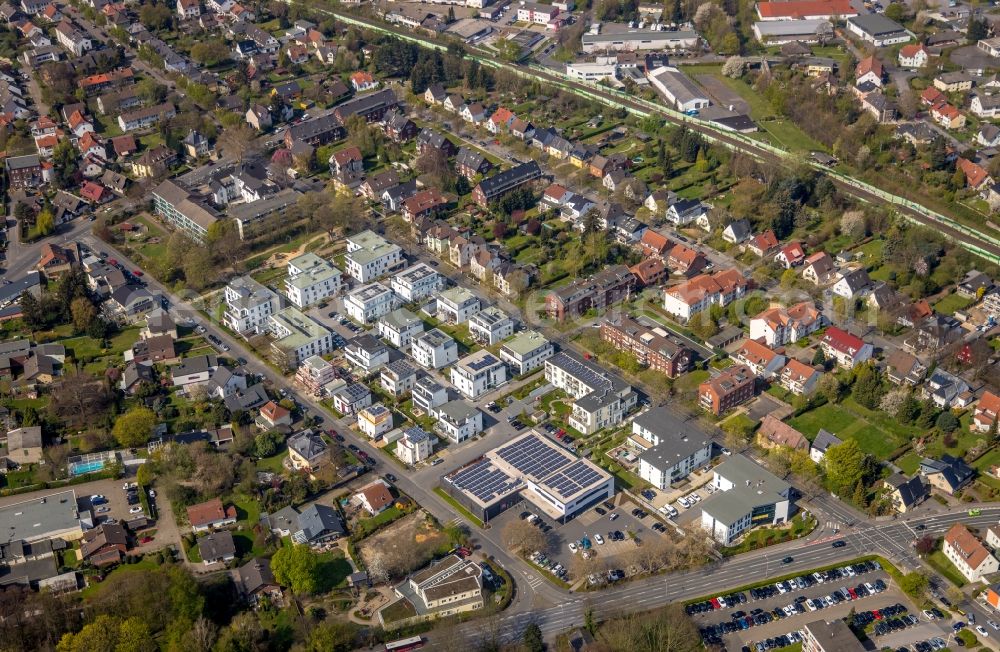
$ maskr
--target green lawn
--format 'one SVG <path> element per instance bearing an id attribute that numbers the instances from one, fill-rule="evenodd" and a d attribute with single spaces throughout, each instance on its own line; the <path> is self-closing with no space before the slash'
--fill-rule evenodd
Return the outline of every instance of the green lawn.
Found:
<path id="1" fill-rule="evenodd" d="M 927 562 L 947 579 L 958 587 L 962 587 L 966 583 L 966 579 L 952 563 L 945 556 L 941 550 L 937 550 L 927 557 Z"/>
<path id="2" fill-rule="evenodd" d="M 769 135 L 771 143 L 790 150 L 807 151 L 823 151 L 827 148 L 810 137 L 791 121 L 781 120 L 760 121 L 759 126 Z"/>
<path id="3" fill-rule="evenodd" d="M 481 519 L 474 515 L 449 495 L 440 487 L 437 487 L 432 491 L 472 523 L 481 528 L 484 525 Z"/>
<path id="4" fill-rule="evenodd" d="M 801 432 L 812 441 L 821 428 L 833 433 L 842 439 L 848 437 L 855 438 L 862 450 L 883 459 L 903 443 L 910 433 L 897 432 L 876 415 L 869 413 L 849 399 L 838 405 L 826 404 L 790 420 L 788 424 Z M 869 414 L 875 423 L 868 422 Z"/>
<path id="5" fill-rule="evenodd" d="M 910 452 L 897 459 L 895 463 L 905 474 L 910 475 L 914 474 L 918 470 L 922 456 L 919 454 L 914 452 Z"/>
<path id="6" fill-rule="evenodd" d="M 955 293 L 946 296 L 933 305 L 936 312 L 949 315 L 959 310 L 963 310 L 973 303 L 974 300 L 963 297 Z"/>
<path id="7" fill-rule="evenodd" d="M 986 472 L 993 464 L 1000 464 L 1000 449 L 993 449 L 984 454 L 972 463 L 972 466 L 980 472 Z"/>
<path id="8" fill-rule="evenodd" d="M 792 519 L 791 528 L 757 528 L 752 531 L 738 544 L 722 550 L 723 555 L 730 556 L 762 548 L 779 543 L 803 537 L 809 534 L 817 526 L 817 520 L 812 516 L 804 517 L 801 512 Z"/>

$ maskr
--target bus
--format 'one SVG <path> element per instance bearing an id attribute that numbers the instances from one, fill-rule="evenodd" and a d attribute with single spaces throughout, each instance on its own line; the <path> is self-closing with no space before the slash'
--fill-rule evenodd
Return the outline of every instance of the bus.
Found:
<path id="1" fill-rule="evenodd" d="M 407 638 L 390 642 L 384 644 L 386 652 L 406 652 L 412 650 L 416 650 L 423 647 L 424 642 L 422 636 L 415 636 Z"/>

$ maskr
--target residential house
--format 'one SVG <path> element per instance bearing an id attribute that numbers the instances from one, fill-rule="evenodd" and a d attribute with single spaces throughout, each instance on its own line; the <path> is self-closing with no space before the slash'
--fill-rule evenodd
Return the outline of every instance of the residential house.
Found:
<path id="1" fill-rule="evenodd" d="M 327 445 L 320 433 L 307 429 L 288 438 L 287 443 L 288 455 L 292 468 L 297 471 L 303 471 L 312 476 L 320 469 L 330 462 Z"/>
<path id="2" fill-rule="evenodd" d="M 974 412 L 970 425 L 970 430 L 977 432 L 986 433 L 990 432 L 996 422 L 997 417 L 1000 412 L 1000 396 L 997 395 L 990 391 L 985 391 L 977 403 Z"/>
<path id="3" fill-rule="evenodd" d="M 889 499 L 895 512 L 902 514 L 907 513 L 929 497 L 929 492 L 920 475 L 916 475 L 909 479 L 899 473 L 895 473 L 884 479 L 882 485 L 883 495 Z"/>
<path id="4" fill-rule="evenodd" d="M 789 359 L 787 363 L 777 374 L 777 381 L 779 385 L 795 396 L 809 396 L 816 388 L 818 381 L 822 374 L 819 370 L 794 359 Z"/>
<path id="5" fill-rule="evenodd" d="M 231 533 L 226 531 L 212 533 L 198 539 L 198 550 L 204 565 L 210 565 L 216 563 L 227 563 L 235 559 L 236 553 L 236 549 L 235 542 Z"/>
<path id="6" fill-rule="evenodd" d="M 449 400 L 433 409 L 430 413 L 436 420 L 434 427 L 435 431 L 447 438 L 453 443 L 461 443 L 483 431 L 483 413 L 473 405 L 462 400 Z"/>
<path id="7" fill-rule="evenodd" d="M 786 357 L 774 351 L 758 341 L 747 339 L 733 354 L 734 361 L 748 367 L 759 378 L 768 379 L 785 366 Z"/>
<path id="8" fill-rule="evenodd" d="M 778 241 L 772 229 L 768 229 L 750 239 L 745 246 L 746 249 L 755 255 L 762 258 L 769 255 L 772 251 L 778 247 Z"/>
<path id="9" fill-rule="evenodd" d="M 831 325 L 826 331 L 820 343 L 823 352 L 827 359 L 835 360 L 838 365 L 852 368 L 870 359 L 873 354 L 872 344 L 864 342 L 861 338 Z"/>
<path id="10" fill-rule="evenodd" d="M 235 507 L 231 505 L 226 508 L 220 498 L 216 498 L 187 507 L 188 520 L 194 532 L 201 532 L 225 527 L 237 523 L 237 512 Z"/>
<path id="11" fill-rule="evenodd" d="M 908 385 L 915 388 L 923 379 L 928 368 L 916 357 L 900 349 L 896 349 L 886 357 L 886 377 L 893 383 L 897 385 Z"/>
<path id="12" fill-rule="evenodd" d="M 810 447 L 808 439 L 798 430 L 776 418 L 771 413 L 764 416 L 756 435 L 756 441 L 762 448 L 769 449 L 777 448 L 798 451 L 808 451 Z"/>
<path id="13" fill-rule="evenodd" d="M 978 582 L 986 576 L 997 572 L 1000 568 L 1000 562 L 963 523 L 955 523 L 944 536 L 941 549 L 945 556 L 969 582 Z"/>
<path id="14" fill-rule="evenodd" d="M 975 477 L 975 471 L 960 458 L 945 454 L 937 460 L 928 458 L 922 459 L 920 465 L 920 473 L 932 487 L 949 495 L 953 495 L 969 483 Z"/>
<path id="15" fill-rule="evenodd" d="M 746 365 L 735 365 L 723 371 L 718 375 L 700 384 L 698 392 L 700 406 L 715 415 L 719 416 L 731 409 L 748 401 L 755 395 L 756 383 L 756 375 Z"/>
<path id="16" fill-rule="evenodd" d="M 864 266 L 844 272 L 834 285 L 832 289 L 833 293 L 845 299 L 855 299 L 864 295 L 871 289 L 871 281 Z"/>
<path id="17" fill-rule="evenodd" d="M 836 269 L 832 258 L 825 252 L 817 252 L 806 258 L 803 267 L 802 274 L 803 278 L 817 286 L 822 286 L 831 282 L 834 278 L 836 273 Z"/>
<path id="18" fill-rule="evenodd" d="M 791 242 L 784 246 L 780 250 L 775 256 L 774 261 L 786 269 L 790 269 L 797 266 L 802 265 L 806 258 L 803 246 L 798 242 Z"/>

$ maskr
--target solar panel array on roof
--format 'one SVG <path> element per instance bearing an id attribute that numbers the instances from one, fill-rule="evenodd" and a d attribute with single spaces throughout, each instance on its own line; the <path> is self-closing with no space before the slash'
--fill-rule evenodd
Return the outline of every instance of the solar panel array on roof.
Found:
<path id="1" fill-rule="evenodd" d="M 545 443 L 538 437 L 527 437 L 497 450 L 497 456 L 520 472 L 532 479 L 541 479 L 551 474 L 556 470 L 569 464 L 574 458 Z"/>
<path id="2" fill-rule="evenodd" d="M 488 460 L 484 460 L 480 463 L 473 465 L 459 471 L 449 478 L 454 486 L 474 496 L 483 503 L 490 503 L 497 497 L 516 489 L 523 483 L 518 479 L 512 478 L 496 467 Z"/>
<path id="3" fill-rule="evenodd" d="M 601 479 L 601 475 L 582 461 L 577 461 L 565 469 L 555 473 L 543 482 L 544 486 L 551 488 L 563 497 L 570 497 Z"/>
<path id="4" fill-rule="evenodd" d="M 487 354 L 478 359 L 467 363 L 472 370 L 477 371 L 490 367 L 499 363 L 499 360 L 491 354 Z"/>

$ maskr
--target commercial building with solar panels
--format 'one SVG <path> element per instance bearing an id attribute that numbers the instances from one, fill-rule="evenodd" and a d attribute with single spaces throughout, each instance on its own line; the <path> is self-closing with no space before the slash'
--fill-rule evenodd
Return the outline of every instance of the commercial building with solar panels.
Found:
<path id="1" fill-rule="evenodd" d="M 593 505 L 611 498 L 614 494 L 614 481 L 612 476 L 588 460 L 577 457 L 535 431 L 530 431 L 489 452 L 485 456 L 442 478 L 442 489 L 485 522 L 526 498 L 551 518 L 564 521 Z"/>

